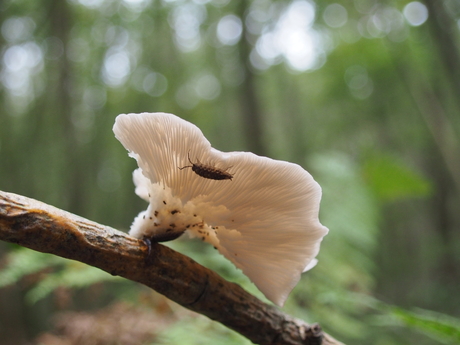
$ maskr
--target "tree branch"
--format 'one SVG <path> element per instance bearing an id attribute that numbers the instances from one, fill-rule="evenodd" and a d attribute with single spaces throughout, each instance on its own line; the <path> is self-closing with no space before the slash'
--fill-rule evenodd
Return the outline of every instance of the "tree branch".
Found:
<path id="1" fill-rule="evenodd" d="M 264 303 L 242 289 L 239 285 L 226 281 L 214 272 L 200 265 L 191 259 L 160 244 L 152 243 L 151 254 L 147 256 L 148 248 L 144 242 L 131 237 L 124 233 L 88 220 L 35 200 L 14 194 L 0 191 L 0 239 L 38 251 L 76 260 L 101 269 L 113 275 L 117 275 L 146 285 L 181 305 L 189 309 L 207 316 L 238 332 L 256 344 L 311 344 L 340 345 L 341 343 L 324 333 L 318 325 L 309 325 L 282 312 L 275 307 Z"/>

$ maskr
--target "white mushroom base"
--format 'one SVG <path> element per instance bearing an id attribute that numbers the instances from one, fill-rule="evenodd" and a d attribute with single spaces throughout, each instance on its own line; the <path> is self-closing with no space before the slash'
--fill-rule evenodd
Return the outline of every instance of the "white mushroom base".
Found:
<path id="1" fill-rule="evenodd" d="M 161 186 L 159 183 L 150 184 L 148 194 L 150 203 L 147 209 L 139 214 L 134 220 L 129 233 L 132 236 L 141 239 L 147 238 L 154 241 L 161 242 L 176 238 L 186 231 L 193 237 L 197 237 L 211 244 L 216 248 L 220 245 L 217 236 L 218 231 L 229 231 L 225 226 L 214 224 L 207 224 L 204 218 L 207 212 L 219 217 L 222 221 L 226 216 L 230 218 L 230 211 L 224 207 L 217 207 L 205 202 L 200 203 L 195 201 L 189 201 L 183 204 L 180 198 L 173 196 L 170 188 Z M 232 231 L 238 233 L 237 229 Z"/>

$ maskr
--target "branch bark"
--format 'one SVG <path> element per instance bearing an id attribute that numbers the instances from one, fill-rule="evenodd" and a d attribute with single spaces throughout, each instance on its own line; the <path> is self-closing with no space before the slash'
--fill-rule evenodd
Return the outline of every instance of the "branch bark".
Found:
<path id="1" fill-rule="evenodd" d="M 317 324 L 309 325 L 284 313 L 275 307 L 264 303 L 242 289 L 239 285 L 226 281 L 214 272 L 200 265 L 191 259 L 160 244 L 152 243 L 151 254 L 147 255 L 148 249 L 145 243 L 112 228 L 88 220 L 27 197 L 0 191 L 0 239 L 7 242 L 15 243 L 34 250 L 76 260 L 101 269 L 113 275 L 117 275 L 146 285 L 186 308 L 202 314 L 238 332 L 253 342 L 259 344 L 287 344 L 291 345 L 310 344 L 338 345 L 342 344 L 323 332 Z"/>

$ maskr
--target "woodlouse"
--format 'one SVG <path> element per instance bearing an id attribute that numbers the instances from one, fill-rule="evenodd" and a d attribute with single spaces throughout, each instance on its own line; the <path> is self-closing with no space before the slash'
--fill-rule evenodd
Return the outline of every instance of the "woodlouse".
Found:
<path id="1" fill-rule="evenodd" d="M 230 167 L 225 170 L 220 169 L 212 166 L 201 163 L 197 157 L 197 163 L 193 163 L 188 152 L 188 159 L 191 165 L 192 166 L 185 166 L 179 169 L 181 170 L 185 168 L 190 168 L 198 175 L 204 178 L 216 180 L 232 180 L 234 175 L 226 171 Z"/>

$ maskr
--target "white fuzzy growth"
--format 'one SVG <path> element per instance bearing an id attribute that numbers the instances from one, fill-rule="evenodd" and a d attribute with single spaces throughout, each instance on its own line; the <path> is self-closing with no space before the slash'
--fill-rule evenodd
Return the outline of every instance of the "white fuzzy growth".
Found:
<path id="1" fill-rule="evenodd" d="M 189 212 L 185 212 L 185 208 L 181 203 L 180 199 L 173 197 L 169 188 L 164 189 L 158 184 L 151 184 L 149 190 L 150 198 L 150 203 L 146 211 L 141 212 L 135 219 L 130 230 L 130 235 L 137 238 L 141 238 L 146 237 L 151 238 L 159 234 L 165 233 L 169 231 L 183 231 L 187 230 L 187 225 L 191 226 L 193 224 L 200 223 L 199 219 Z"/>
<path id="2" fill-rule="evenodd" d="M 142 188 L 145 181 L 141 179 L 135 179 L 137 193 L 149 197 L 150 203 L 147 210 L 141 212 L 134 220 L 129 233 L 132 236 L 141 239 L 145 237 L 150 238 L 154 238 L 159 235 L 174 231 L 188 231 L 192 237 L 198 237 L 205 241 L 217 247 L 218 243 L 215 227 L 207 224 L 201 216 L 207 205 L 191 202 L 185 204 L 178 198 L 172 195 L 170 188 L 164 187 L 157 183 L 149 185 L 147 194 Z"/>
<path id="3" fill-rule="evenodd" d="M 196 126 L 173 115 L 160 113 L 118 115 L 114 128 L 115 135 L 137 161 L 142 173 L 135 172 L 136 193 L 151 203 L 145 214 L 138 215 L 129 233 L 137 237 L 148 236 L 158 231 L 166 231 L 169 225 L 184 226 L 192 234 L 212 244 L 227 258 L 243 271 L 270 300 L 279 305 L 283 305 L 289 293 L 298 282 L 303 271 L 314 266 L 321 240 L 328 230 L 320 224 L 318 217 L 321 189 L 309 173 L 296 164 L 274 160 L 245 152 L 221 152 L 213 148 Z M 232 180 L 215 180 L 203 178 L 189 168 L 180 170 L 179 168 L 190 165 L 188 154 L 193 163 L 198 161 L 219 169 L 226 170 L 234 176 Z M 171 215 L 172 207 L 181 212 Z M 152 226 L 150 216 L 159 226 Z M 201 225 L 192 227 L 198 221 Z"/>

